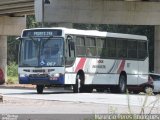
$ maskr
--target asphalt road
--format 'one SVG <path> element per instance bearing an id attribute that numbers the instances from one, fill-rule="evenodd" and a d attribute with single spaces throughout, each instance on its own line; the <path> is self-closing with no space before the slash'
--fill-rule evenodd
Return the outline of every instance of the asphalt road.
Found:
<path id="1" fill-rule="evenodd" d="M 0 93 L 3 97 L 3 101 L 0 105 L 0 114 L 51 114 L 84 114 L 101 114 L 122 113 L 124 114 L 129 113 L 135 113 L 140 114 L 143 109 L 145 113 L 150 113 L 150 112 L 155 114 L 159 113 L 160 115 L 160 109 L 159 105 L 160 103 L 159 96 L 133 95 L 120 94 L 100 93 L 79 93 L 75 94 L 68 90 L 60 89 L 58 88 L 44 91 L 44 94 L 38 94 L 37 95 L 36 90 L 28 89 L 10 89 L 0 88 Z"/>
<path id="2" fill-rule="evenodd" d="M 44 91 L 44 94 L 38 94 L 37 95 L 36 90 L 26 89 L 0 89 L 0 93 L 4 95 L 2 96 L 9 97 L 13 97 L 26 99 L 39 100 L 59 101 L 67 102 L 82 103 L 88 103 L 107 104 L 124 105 L 128 105 L 128 101 L 131 106 L 141 106 L 143 105 L 145 100 L 147 99 L 147 101 L 146 105 L 148 106 L 152 106 L 151 103 L 155 101 L 159 98 L 159 96 L 155 96 L 137 95 L 132 95 L 120 94 L 102 93 L 71 93 L 73 92 L 69 90 L 65 90 L 62 88 L 56 88 L 54 89 L 48 89 Z M 159 104 L 156 104 L 156 106 L 159 106 Z"/>

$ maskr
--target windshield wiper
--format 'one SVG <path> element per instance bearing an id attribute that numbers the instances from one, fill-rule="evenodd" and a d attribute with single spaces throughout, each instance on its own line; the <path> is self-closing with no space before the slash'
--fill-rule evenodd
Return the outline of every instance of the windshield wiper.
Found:
<path id="1" fill-rule="evenodd" d="M 29 36 L 29 37 L 33 42 L 36 46 L 37 48 L 39 45 L 39 41 L 38 40 L 34 40 L 33 37 Z"/>
<path id="2" fill-rule="evenodd" d="M 41 45 L 42 49 L 46 43 L 52 38 L 54 37 L 52 36 L 48 36 L 50 37 L 46 37 L 49 39 L 43 41 L 42 43 L 42 47 Z"/>

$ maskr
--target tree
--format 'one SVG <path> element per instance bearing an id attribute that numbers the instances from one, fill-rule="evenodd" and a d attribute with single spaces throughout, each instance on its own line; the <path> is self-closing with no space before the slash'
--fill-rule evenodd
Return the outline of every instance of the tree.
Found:
<path id="1" fill-rule="evenodd" d="M 11 63 L 12 62 L 18 63 L 18 53 L 19 45 L 19 41 L 17 41 L 15 36 L 9 36 L 7 39 L 7 64 Z"/>

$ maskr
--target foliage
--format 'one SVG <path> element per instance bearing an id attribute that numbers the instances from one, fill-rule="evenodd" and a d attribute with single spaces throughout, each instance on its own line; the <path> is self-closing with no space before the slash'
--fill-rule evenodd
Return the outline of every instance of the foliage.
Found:
<path id="1" fill-rule="evenodd" d="M 26 19 L 26 24 L 27 22 L 26 27 L 29 28 L 34 28 L 41 27 L 41 23 L 36 22 L 35 20 L 35 16 L 33 15 L 28 15 Z"/>
<path id="2" fill-rule="evenodd" d="M 8 65 L 9 63 L 15 61 L 13 62 L 18 63 L 18 53 L 19 45 L 19 41 L 17 41 L 15 36 L 8 36 L 7 45 L 7 61 Z"/>
<path id="3" fill-rule="evenodd" d="M 7 67 L 8 67 L 7 74 L 7 75 L 12 77 L 17 76 L 18 76 L 18 65 L 14 62 L 10 63 L 9 64 Z"/>
<path id="4" fill-rule="evenodd" d="M 35 17 L 34 15 L 28 15 L 26 21 L 27 25 L 25 26 L 28 28 L 38 28 L 42 26 L 42 24 L 38 22 L 36 22 Z M 45 28 L 46 27 L 57 26 L 57 24 L 55 23 L 44 23 Z"/>
<path id="5" fill-rule="evenodd" d="M 12 62 L 10 63 L 9 64 L 7 67 L 8 67 L 7 73 L 7 77 L 8 81 L 7 79 L 8 84 L 13 84 L 18 82 L 18 65 L 14 62 Z"/>

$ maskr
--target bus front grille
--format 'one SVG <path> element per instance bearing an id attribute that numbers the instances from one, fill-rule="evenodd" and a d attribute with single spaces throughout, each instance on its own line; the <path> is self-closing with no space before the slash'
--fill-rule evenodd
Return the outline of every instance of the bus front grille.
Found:
<path id="1" fill-rule="evenodd" d="M 50 76 L 47 74 L 30 74 L 29 77 L 32 78 L 48 78 Z"/>

